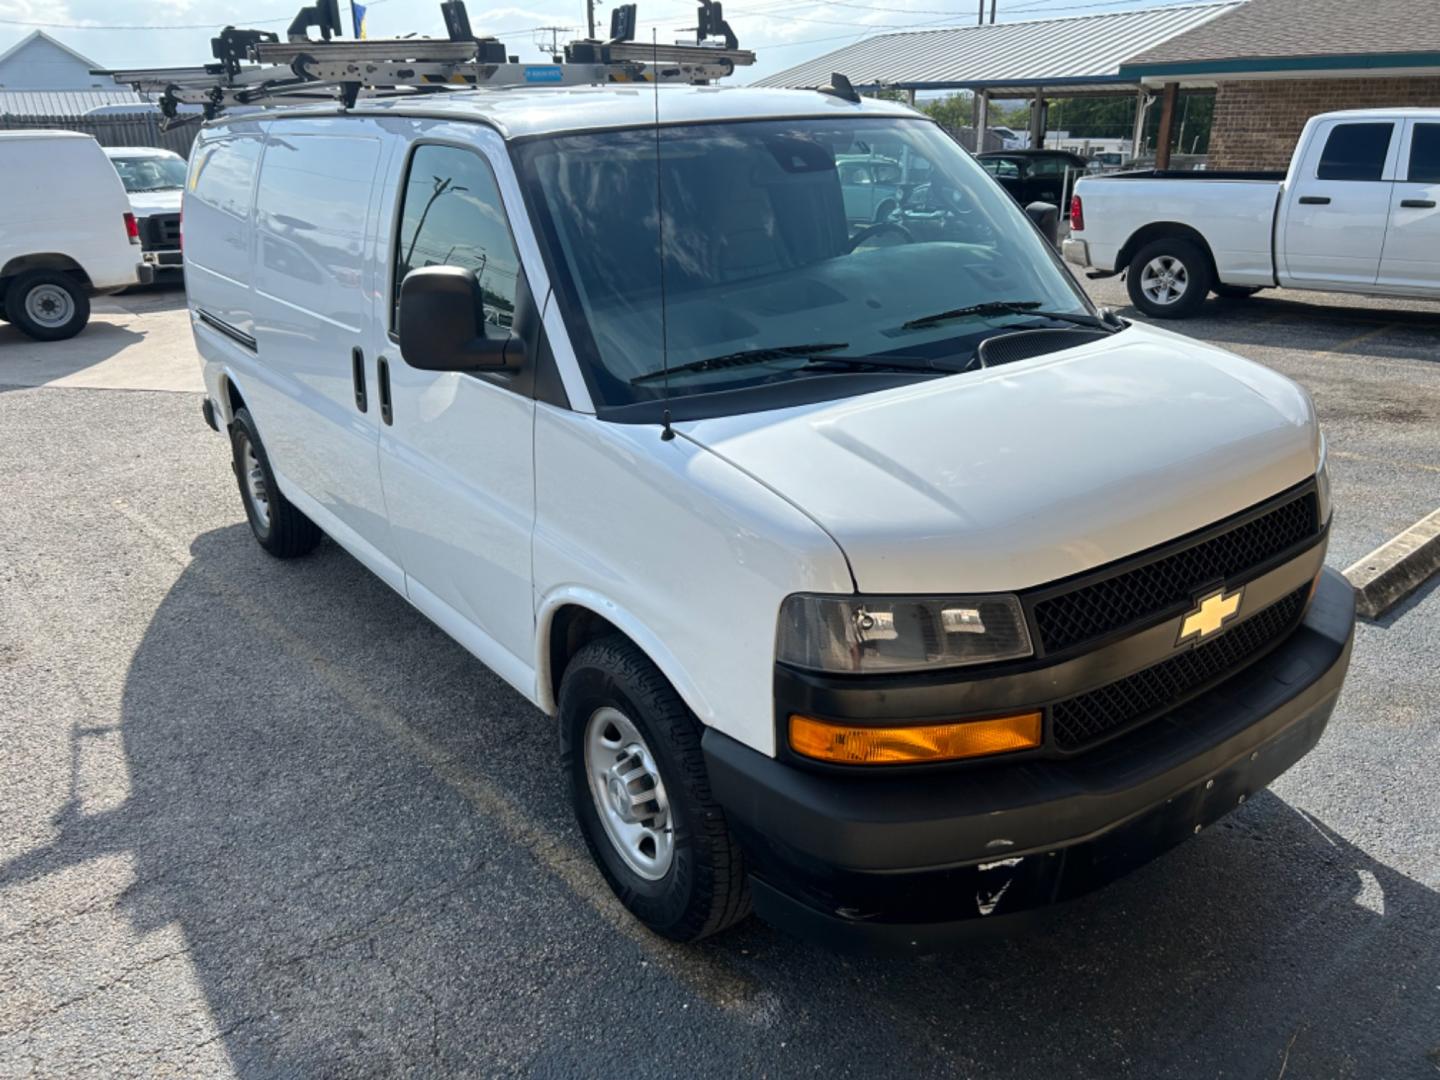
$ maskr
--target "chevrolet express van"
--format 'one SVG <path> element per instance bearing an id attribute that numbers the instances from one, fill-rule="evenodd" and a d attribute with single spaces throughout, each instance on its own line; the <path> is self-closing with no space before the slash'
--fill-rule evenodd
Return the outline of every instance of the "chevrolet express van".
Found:
<path id="1" fill-rule="evenodd" d="M 938 126 L 901 105 L 789 90 L 600 86 L 427 94 L 209 122 L 194 145 L 184 203 L 188 303 L 204 368 L 207 420 L 229 435 L 241 497 L 256 540 L 278 558 L 304 556 L 327 534 L 558 723 L 558 753 L 583 837 L 619 899 L 657 934 L 692 941 L 756 912 L 799 933 L 867 948 L 932 948 L 980 927 L 1006 925 L 1114 879 L 1232 811 L 1314 747 L 1331 715 L 1349 659 L 1354 612 L 1351 588 L 1323 564 L 1331 512 L 1323 439 L 1306 392 L 1269 369 L 1204 344 L 1095 310 L 1022 209 Z M 903 203 L 880 222 L 851 222 L 836 162 L 858 154 L 901 162 Z"/>

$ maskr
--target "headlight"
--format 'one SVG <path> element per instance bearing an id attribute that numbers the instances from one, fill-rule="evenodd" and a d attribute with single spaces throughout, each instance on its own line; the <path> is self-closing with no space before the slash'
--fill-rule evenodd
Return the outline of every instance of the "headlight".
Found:
<path id="1" fill-rule="evenodd" d="M 1329 521 L 1331 510 L 1331 492 L 1328 471 L 1326 443 L 1322 435 L 1320 449 L 1320 464 L 1316 476 L 1318 513 L 1321 526 Z"/>
<path id="2" fill-rule="evenodd" d="M 891 673 L 952 667 L 1031 656 L 1031 642 L 1020 602 L 1012 595 L 995 595 L 926 599 L 903 597 L 820 596 L 799 594 L 786 598 L 780 611 L 777 659 L 794 666 L 820 671 L 847 673 Z"/>

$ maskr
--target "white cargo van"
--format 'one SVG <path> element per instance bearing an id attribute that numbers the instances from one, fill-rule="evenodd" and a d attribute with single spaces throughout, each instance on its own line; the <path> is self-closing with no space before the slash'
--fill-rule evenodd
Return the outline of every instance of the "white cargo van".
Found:
<path id="1" fill-rule="evenodd" d="M 8 321 L 30 336 L 44 341 L 73 337 L 88 323 L 91 296 L 150 281 L 153 275 L 141 257 L 137 224 L 120 180 L 97 142 L 89 135 L 60 131 L 0 131 L 0 176 L 6 178 L 0 204 L 0 309 Z"/>
<path id="2" fill-rule="evenodd" d="M 1023 917 L 1109 881 L 1232 811 L 1316 745 L 1332 711 L 1349 661 L 1354 613 L 1351 588 L 1323 564 L 1331 513 L 1323 441 L 1305 391 L 1269 369 L 1193 340 L 1096 312 L 1019 206 L 938 126 L 901 105 L 808 92 L 617 86 L 443 93 L 207 123 L 193 150 L 185 203 L 187 289 L 212 426 L 229 433 L 243 506 L 259 544 L 280 558 L 304 555 L 327 534 L 559 723 L 559 754 L 584 838 L 619 898 L 656 932 L 687 941 L 724 928 L 751 910 L 798 932 L 871 947 L 919 948 Z M 835 161 L 858 153 L 903 163 L 903 205 L 881 222 L 849 223 Z"/>

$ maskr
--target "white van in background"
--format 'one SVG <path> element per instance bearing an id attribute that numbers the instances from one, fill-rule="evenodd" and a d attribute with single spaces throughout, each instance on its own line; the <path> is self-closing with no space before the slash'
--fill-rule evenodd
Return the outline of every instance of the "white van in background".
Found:
<path id="1" fill-rule="evenodd" d="M 143 259 L 155 268 L 179 270 L 182 265 L 180 234 L 180 210 L 187 169 L 186 159 L 172 151 L 151 147 L 107 147 L 104 151 L 120 176 L 138 224 Z"/>
<path id="2" fill-rule="evenodd" d="M 193 149 L 185 201 L 187 300 L 206 382 L 205 419 L 229 438 L 241 500 L 256 540 L 276 557 L 304 556 L 327 534 L 548 715 L 557 716 L 564 785 L 592 854 L 623 904 L 659 934 L 692 941 L 756 911 L 799 932 L 882 949 L 932 946 L 1092 890 L 1217 821 L 1305 755 L 1323 734 L 1349 663 L 1354 592 L 1324 561 L 1331 512 L 1323 442 L 1309 396 L 1284 376 L 1218 348 L 1095 310 L 1021 207 L 934 122 L 899 104 L 804 91 L 615 84 L 415 95 L 206 123 Z M 905 161 L 928 176 L 884 221 L 850 220 L 839 165 L 859 154 Z"/>
<path id="3" fill-rule="evenodd" d="M 0 307 L 6 319 L 29 336 L 41 340 L 60 340 L 77 334 L 89 322 L 90 297 L 152 280 L 153 272 L 142 260 L 137 223 L 119 178 L 95 138 L 79 133 L 59 131 L 0 131 L 0 176 L 5 180 L 0 205 Z"/>

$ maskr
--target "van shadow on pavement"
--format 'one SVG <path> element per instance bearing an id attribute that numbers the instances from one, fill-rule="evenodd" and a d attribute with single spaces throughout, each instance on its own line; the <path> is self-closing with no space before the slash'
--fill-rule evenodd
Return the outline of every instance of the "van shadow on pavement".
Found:
<path id="1" fill-rule="evenodd" d="M 131 780 L 128 801 L 110 812 L 85 815 L 79 791 L 60 815 L 57 841 L 0 866 L 0 889 L 114 852 L 133 858 L 136 879 L 120 902 L 138 932 L 179 924 L 214 1023 L 240 1076 L 390 1074 L 403 1070 L 651 1075 L 980 1073 L 989 1076 L 1276 1076 L 1288 1061 L 1287 1076 L 1434 1076 L 1440 1035 L 1440 897 L 1268 792 L 1222 824 L 1113 887 L 1069 907 L 1041 932 L 934 959 L 849 959 L 794 941 L 754 921 L 674 963 L 606 920 L 552 868 L 585 857 L 563 800 L 550 723 L 331 543 L 295 564 L 268 559 L 238 524 L 196 538 L 189 563 L 155 614 L 125 678 L 121 732 Z M 444 780 L 450 768 L 497 792 L 533 826 L 527 846 Z M 743 988 L 739 1008 L 706 992 L 711 969 Z M 422 761 L 396 725 L 439 752 Z"/>

